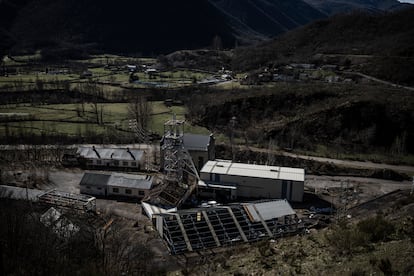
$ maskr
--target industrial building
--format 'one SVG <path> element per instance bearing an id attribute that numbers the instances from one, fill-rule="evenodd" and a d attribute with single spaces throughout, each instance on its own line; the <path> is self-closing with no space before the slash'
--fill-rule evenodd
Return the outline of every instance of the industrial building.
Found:
<path id="1" fill-rule="evenodd" d="M 299 202 L 303 201 L 305 173 L 304 169 L 250 164 L 236 163 L 226 160 L 216 160 L 214 161 L 208 161 L 200 171 L 200 180 L 198 184 L 198 189 L 199 195 L 212 198 L 217 198 L 222 200 L 226 200 L 240 198 L 256 198 L 279 199 L 286 199 L 290 201 Z"/>
<path id="2" fill-rule="evenodd" d="M 184 133 L 182 135 L 183 147 L 190 155 L 197 170 L 200 171 L 201 169 L 208 160 L 215 160 L 215 140 L 213 135 L 204 135 Z M 164 155 L 162 151 L 161 156 L 161 167 L 165 166 L 164 165 Z M 161 150 L 165 143 L 165 136 L 161 141 Z"/>
<path id="3" fill-rule="evenodd" d="M 139 175 L 116 173 L 85 173 L 80 183 L 80 193 L 104 197 L 112 197 L 136 199 L 142 199 L 147 196 L 154 183 L 154 177 L 147 175 Z"/>
<path id="4" fill-rule="evenodd" d="M 286 200 L 272 200 L 274 201 L 234 204 L 227 206 L 215 206 L 155 214 L 152 217 L 154 226 L 167 245 L 172 254 L 177 254 L 246 242 L 256 241 L 267 238 L 276 238 L 293 234 L 302 231 L 303 227 L 295 212 Z"/>
<path id="5" fill-rule="evenodd" d="M 105 168 L 124 169 L 139 170 L 145 167 L 145 155 L 144 151 L 140 150 L 125 148 L 127 149 L 117 148 L 98 148 L 93 146 L 91 147 L 79 147 L 76 154 L 79 161 L 85 165 L 89 168 Z"/>

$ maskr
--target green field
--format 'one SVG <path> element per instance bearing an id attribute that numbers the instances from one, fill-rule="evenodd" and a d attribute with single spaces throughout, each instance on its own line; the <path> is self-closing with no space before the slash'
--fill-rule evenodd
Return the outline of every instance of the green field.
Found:
<path id="1" fill-rule="evenodd" d="M 32 115 L 34 119 L 9 122 L 0 122 L 0 135 L 5 135 L 14 136 L 35 134 L 33 135 L 46 134 L 62 134 L 70 136 L 84 136 L 90 133 L 101 135 L 109 131 L 115 131 L 120 135 L 128 135 L 130 117 L 127 103 L 118 103 L 98 104 L 98 111 L 102 110 L 102 115 L 103 123 L 98 124 L 96 121 L 96 113 L 93 112 L 93 105 L 87 103 L 82 106 L 81 104 L 39 105 L 39 106 L 22 105 L 12 106 L 0 106 L 0 113 L 26 113 Z M 186 110 L 183 106 L 166 107 L 163 102 L 149 102 L 152 107 L 152 112 L 149 123 L 149 130 L 162 135 L 163 131 L 163 124 L 175 114 L 177 115 L 177 119 L 184 119 Z M 208 130 L 201 127 L 185 124 L 185 132 L 200 134 L 209 134 Z"/>
<path id="2" fill-rule="evenodd" d="M 6 76 L 0 75 L 0 91 L 24 91 L 39 90 L 62 89 L 75 89 L 80 83 L 90 81 L 100 83 L 104 90 L 115 91 L 114 87 L 122 87 L 127 89 L 153 87 L 161 86 L 164 87 L 181 87 L 189 85 L 202 80 L 211 76 L 211 74 L 190 70 L 181 69 L 179 70 L 158 72 L 151 77 L 143 71 L 139 71 L 134 74 L 139 80 L 133 84 L 129 82 L 130 74 L 125 65 L 140 65 L 151 66 L 156 63 L 156 59 L 150 58 L 140 58 L 111 55 L 96 55 L 84 60 L 74 60 L 69 64 L 64 65 L 60 64 L 42 64 L 40 53 L 30 55 L 13 57 L 13 59 L 5 57 L 2 64 L 8 73 Z M 86 70 L 90 71 L 93 75 L 88 77 L 82 77 L 82 73 Z M 46 68 L 49 68 L 49 73 L 45 72 Z"/>

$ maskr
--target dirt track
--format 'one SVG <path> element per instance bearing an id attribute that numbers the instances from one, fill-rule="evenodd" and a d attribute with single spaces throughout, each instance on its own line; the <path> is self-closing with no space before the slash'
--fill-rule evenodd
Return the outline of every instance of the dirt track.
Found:
<path id="1" fill-rule="evenodd" d="M 335 159 L 331 158 L 319 157 L 304 155 L 297 154 L 284 151 L 275 151 L 274 150 L 275 154 L 296 158 L 307 160 L 311 160 L 319 162 L 331 163 L 337 165 L 353 168 L 370 169 L 377 169 L 381 170 L 386 169 L 393 170 L 399 172 L 405 173 L 409 175 L 414 175 L 414 166 L 402 165 L 395 165 L 380 163 L 376 163 L 368 161 L 358 161 Z M 249 147 L 249 149 L 255 152 L 259 152 L 268 153 L 268 149 Z"/>

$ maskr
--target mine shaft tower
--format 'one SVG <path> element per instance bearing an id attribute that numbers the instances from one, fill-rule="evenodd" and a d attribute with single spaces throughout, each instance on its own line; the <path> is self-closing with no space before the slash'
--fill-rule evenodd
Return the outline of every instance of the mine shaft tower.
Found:
<path id="1" fill-rule="evenodd" d="M 184 178 L 186 174 L 194 176 L 198 181 L 199 176 L 195 166 L 193 162 L 192 158 L 188 152 L 184 147 L 184 120 L 177 120 L 174 114 L 172 119 L 167 121 L 164 125 L 164 139 L 163 143 L 162 148 L 164 155 L 164 171 L 166 180 L 170 182 L 181 184 L 188 182 Z"/>

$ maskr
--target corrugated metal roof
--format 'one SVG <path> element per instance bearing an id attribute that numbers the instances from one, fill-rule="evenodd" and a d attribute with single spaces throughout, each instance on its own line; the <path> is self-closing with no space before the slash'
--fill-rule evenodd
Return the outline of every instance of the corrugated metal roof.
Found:
<path id="1" fill-rule="evenodd" d="M 232 163 L 231 161 L 223 160 L 217 160 L 213 161 L 208 161 L 204 166 L 201 171 L 201 173 L 225 174 L 226 175 L 240 176 L 261 178 L 276 179 L 296 181 L 304 181 L 305 175 L 304 169 L 300 168 L 293 168 L 274 166 L 259 165 L 238 163 Z"/>
<path id="2" fill-rule="evenodd" d="M 139 175 L 116 173 L 109 174 L 97 173 L 85 173 L 80 183 L 81 186 L 101 186 L 99 187 L 107 186 L 127 188 L 146 189 L 151 189 L 153 182 L 153 177 L 146 175 Z"/>
<path id="3" fill-rule="evenodd" d="M 297 213 L 295 212 L 287 201 L 288 200 L 276 200 L 272 201 L 257 203 L 249 203 L 243 204 L 251 216 L 254 222 L 258 222 L 262 219 L 266 221 L 271 219 L 283 217 L 289 215 L 293 215 Z"/>
<path id="4" fill-rule="evenodd" d="M 131 188 L 142 189 L 151 189 L 153 181 L 153 177 L 152 176 L 144 175 L 137 175 L 125 174 L 115 173 L 110 176 L 108 183 L 108 186 L 117 187 Z"/>
<path id="5" fill-rule="evenodd" d="M 183 136 L 183 140 L 184 148 L 188 150 L 208 151 L 208 145 L 209 147 L 211 137 L 209 135 L 189 134 L 184 134 Z"/>
<path id="6" fill-rule="evenodd" d="M 80 183 L 81 186 L 98 186 L 103 187 L 101 186 L 106 186 L 111 175 L 110 174 L 106 174 L 88 173 L 84 173 L 84 174 Z"/>
<path id="7" fill-rule="evenodd" d="M 0 198 L 7 198 L 19 200 L 25 200 L 27 199 L 31 201 L 38 201 L 38 196 L 45 192 L 44 191 L 35 189 L 29 189 L 18 187 L 4 185 L 0 185 Z"/>
<path id="8" fill-rule="evenodd" d="M 137 160 L 141 160 L 144 152 L 141 150 L 132 149 L 110 148 L 101 148 L 85 147 L 81 147 L 77 149 L 77 154 L 85 158 L 90 159 L 104 159 L 111 160 L 109 159 L 118 160 L 126 160 L 130 161 Z"/>

